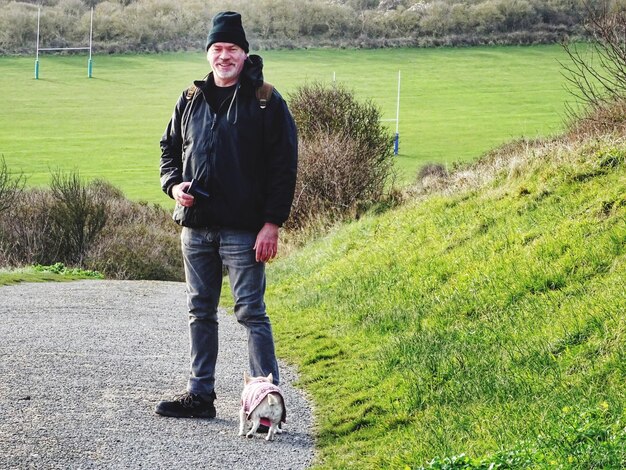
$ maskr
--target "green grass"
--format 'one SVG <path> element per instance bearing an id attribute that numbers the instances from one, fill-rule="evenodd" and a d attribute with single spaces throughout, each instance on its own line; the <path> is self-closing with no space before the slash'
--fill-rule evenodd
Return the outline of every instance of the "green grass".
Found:
<path id="1" fill-rule="evenodd" d="M 395 118 L 398 69 L 402 71 L 402 92 L 400 118 L 400 154 L 397 161 L 401 182 L 413 181 L 417 167 L 426 162 L 450 162 L 473 159 L 493 146 L 522 135 L 530 137 L 550 135 L 562 129 L 565 103 L 570 97 L 563 88 L 564 81 L 558 61 L 566 58 L 559 45 L 532 47 L 500 47 L 424 49 L 267 51 L 262 53 L 266 66 L 266 78 L 286 97 L 303 83 L 315 81 L 331 82 L 333 76 L 353 89 L 360 99 L 371 99 L 381 107 L 385 118 Z M 51 170 L 78 170 L 84 178 L 104 178 L 122 189 L 130 199 L 169 204 L 168 199 L 160 191 L 158 180 L 159 141 L 179 94 L 193 79 L 203 77 L 208 68 L 203 54 L 182 54 L 94 56 L 94 78 L 87 80 L 85 56 L 40 56 L 40 80 L 34 80 L 34 59 L 26 57 L 0 57 L 0 152 L 13 172 L 24 171 L 30 185 L 48 185 Z"/>
<path id="2" fill-rule="evenodd" d="M 268 297 L 279 353 L 300 367 L 301 382 L 315 402 L 320 468 L 492 468 L 491 464 L 510 465 L 503 468 L 624 468 L 626 464 L 626 161 L 626 143 L 608 140 L 581 145 L 535 146 L 516 158 L 524 162 L 518 176 L 509 176 L 506 167 L 492 183 L 447 195 L 434 195 L 379 216 L 352 223 L 271 266 Z"/>
<path id="3" fill-rule="evenodd" d="M 10 269 L 0 269 L 0 286 L 12 285 L 24 282 L 33 282 L 68 281 L 90 279 L 102 279 L 103 277 L 99 272 L 76 269 L 68 269 L 60 262 L 50 266 L 43 266 L 39 265 L 22 268 Z"/>

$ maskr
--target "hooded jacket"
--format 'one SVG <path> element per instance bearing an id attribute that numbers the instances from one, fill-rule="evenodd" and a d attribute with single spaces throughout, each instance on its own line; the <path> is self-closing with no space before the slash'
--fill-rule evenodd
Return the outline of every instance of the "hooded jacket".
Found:
<path id="1" fill-rule="evenodd" d="M 180 225 L 197 228 L 213 228 L 218 227 L 258 231 L 267 222 L 281 226 L 288 217 L 293 199 L 297 169 L 297 134 L 294 121 L 282 96 L 275 89 L 265 108 L 261 108 L 255 93 L 257 88 L 263 84 L 262 57 L 251 55 L 245 64 L 234 92 L 219 104 L 218 109 L 212 109 L 206 98 L 214 84 L 212 72 L 205 80 L 193 82 L 197 90 L 192 94 L 185 90 L 177 102 L 171 119 L 160 142 L 161 151 L 160 170 L 162 188 L 171 198 L 173 185 L 194 179 L 209 196 L 196 196 L 193 207 L 183 207 L 177 203 L 172 217 Z"/>

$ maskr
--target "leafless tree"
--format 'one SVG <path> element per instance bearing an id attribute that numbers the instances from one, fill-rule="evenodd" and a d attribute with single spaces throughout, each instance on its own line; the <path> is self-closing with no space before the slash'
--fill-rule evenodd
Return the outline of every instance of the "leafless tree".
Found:
<path id="1" fill-rule="evenodd" d="M 575 96 L 584 107 L 594 109 L 602 107 L 607 104 L 626 98 L 626 9 L 620 8 L 610 0 L 603 0 L 599 2 L 586 2 L 587 19 L 584 25 L 585 31 L 590 39 L 589 44 L 573 43 L 566 42 L 562 44 L 569 58 L 569 63 L 562 63 L 564 70 L 564 75 L 568 82 L 567 88 L 570 93 Z M 571 109 L 572 114 L 577 114 Z"/>

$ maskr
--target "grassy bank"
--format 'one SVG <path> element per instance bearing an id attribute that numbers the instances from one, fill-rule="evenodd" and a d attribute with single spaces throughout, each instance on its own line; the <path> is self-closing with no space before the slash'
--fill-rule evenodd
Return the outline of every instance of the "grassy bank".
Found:
<path id="1" fill-rule="evenodd" d="M 564 102 L 570 97 L 563 88 L 564 81 L 558 59 L 566 59 L 559 45 L 531 47 L 501 47 L 371 50 L 311 50 L 263 52 L 266 68 L 266 78 L 286 96 L 307 81 L 332 81 L 333 77 L 353 88 L 359 99 L 370 99 L 381 107 L 385 119 L 395 119 L 398 71 L 402 71 L 400 119 L 400 153 L 397 162 L 402 182 L 412 181 L 417 168 L 425 162 L 449 162 L 472 159 L 496 145 L 519 136 L 549 135 L 562 129 Z M 103 178 L 121 188 L 130 199 L 170 204 L 158 187 L 159 140 L 180 93 L 195 78 L 201 78 L 208 71 L 204 54 L 182 54 L 99 56 L 94 57 L 94 78 L 87 79 L 86 57 L 82 56 L 41 56 L 40 61 L 40 80 L 34 80 L 34 61 L 32 57 L 0 57 L 0 108 L 11 111 L 0 114 L 0 151 L 12 171 L 26 173 L 29 185 L 48 185 L 51 169 L 78 170 L 84 178 Z"/>
<path id="2" fill-rule="evenodd" d="M 513 146 L 472 169 L 452 177 L 460 189 L 430 195 L 389 213 L 350 224 L 271 267 L 268 302 L 272 310 L 279 352 L 300 367 L 302 385 L 310 392 L 316 405 L 320 468 L 420 468 L 488 468 L 491 463 L 507 464 L 511 468 L 623 468 L 626 464 L 626 317 L 626 142 L 609 139 L 581 143 L 557 142 Z"/>

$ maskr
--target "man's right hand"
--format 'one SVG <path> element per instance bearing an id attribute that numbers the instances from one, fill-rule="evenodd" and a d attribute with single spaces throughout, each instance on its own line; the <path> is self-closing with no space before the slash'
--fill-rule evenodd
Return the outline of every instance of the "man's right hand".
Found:
<path id="1" fill-rule="evenodd" d="M 173 186 L 172 189 L 172 195 L 175 201 L 179 203 L 182 206 L 187 207 L 191 207 L 195 201 L 194 197 L 186 192 L 187 188 L 190 186 L 191 182 L 183 182 Z"/>

